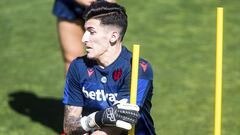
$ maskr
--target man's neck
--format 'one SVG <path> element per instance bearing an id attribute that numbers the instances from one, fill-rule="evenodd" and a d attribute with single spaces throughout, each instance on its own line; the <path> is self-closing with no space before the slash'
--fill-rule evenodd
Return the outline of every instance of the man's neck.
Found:
<path id="1" fill-rule="evenodd" d="M 120 44 L 116 45 L 114 45 L 116 46 L 110 49 L 109 50 L 108 52 L 103 55 L 105 56 L 100 56 L 100 57 L 97 61 L 97 62 L 101 68 L 105 68 L 110 65 L 118 58 L 120 54 L 122 49 L 122 45 Z"/>

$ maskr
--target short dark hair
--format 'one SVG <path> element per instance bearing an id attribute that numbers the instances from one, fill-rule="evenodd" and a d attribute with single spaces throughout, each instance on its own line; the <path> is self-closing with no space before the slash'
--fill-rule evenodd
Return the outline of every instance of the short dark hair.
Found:
<path id="1" fill-rule="evenodd" d="M 127 16 L 126 11 L 124 7 L 116 3 L 112 3 L 104 1 L 98 1 L 93 3 L 85 10 L 85 11 L 83 15 L 84 20 L 86 21 L 91 18 L 97 19 L 101 21 L 99 22 L 104 25 L 112 25 L 117 26 L 121 28 L 120 37 L 121 35 L 121 41 L 122 41 L 126 31 L 128 23 L 127 20 Z"/>

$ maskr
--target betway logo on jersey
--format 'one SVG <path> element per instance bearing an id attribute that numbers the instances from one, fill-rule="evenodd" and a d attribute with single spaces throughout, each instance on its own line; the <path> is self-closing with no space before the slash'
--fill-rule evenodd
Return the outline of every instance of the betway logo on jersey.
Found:
<path id="1" fill-rule="evenodd" d="M 83 92 L 85 97 L 88 98 L 92 99 L 93 100 L 102 101 L 106 101 L 107 99 L 112 102 L 114 102 L 116 100 L 117 94 L 118 93 L 105 93 L 105 92 L 104 90 L 100 90 L 98 89 L 95 91 L 88 91 L 84 88 L 86 87 L 82 87 L 82 92 Z"/>

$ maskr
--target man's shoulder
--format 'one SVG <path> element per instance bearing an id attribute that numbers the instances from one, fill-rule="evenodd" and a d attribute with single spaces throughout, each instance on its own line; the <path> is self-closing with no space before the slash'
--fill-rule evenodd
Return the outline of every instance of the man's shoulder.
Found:
<path id="1" fill-rule="evenodd" d="M 153 73 L 151 64 L 146 60 L 145 59 L 140 57 L 139 60 L 139 77 L 142 79 L 152 80 L 153 78 Z M 132 56 L 133 58 L 132 52 L 131 52 L 125 47 L 123 47 L 123 53 L 121 54 L 122 62 L 126 63 L 124 65 L 128 66 L 130 69 L 132 65 Z"/>
<path id="2" fill-rule="evenodd" d="M 69 72 L 70 72 L 74 74 L 86 74 L 88 70 L 93 68 L 96 63 L 94 60 L 89 59 L 85 56 L 81 56 L 83 57 L 78 57 L 74 59 L 71 63 L 69 68 Z"/>
<path id="3" fill-rule="evenodd" d="M 124 45 L 122 48 L 122 53 L 121 51 L 120 57 L 123 61 L 130 62 L 131 62 L 132 56 L 132 52 L 130 52 Z"/>
<path id="4" fill-rule="evenodd" d="M 140 58 L 139 61 L 139 77 L 145 79 L 153 80 L 153 72 L 151 64 L 146 60 L 142 58 Z"/>
<path id="5" fill-rule="evenodd" d="M 76 66 L 87 67 L 94 67 L 92 66 L 96 65 L 96 61 L 88 58 L 87 57 L 85 54 L 84 56 L 78 57 L 77 58 L 73 60 L 72 64 Z"/>
<path id="6" fill-rule="evenodd" d="M 140 57 L 139 60 L 139 76 L 141 79 L 145 79 L 152 80 L 153 78 L 153 74 L 152 67 L 150 63 L 151 62 L 149 62 L 143 58 Z M 131 68 L 132 62 L 132 56 L 133 58 L 132 52 L 131 52 L 125 47 L 124 46 L 122 51 L 121 57 L 122 61 L 120 62 L 124 62 L 127 67 L 128 65 L 130 69 Z"/>

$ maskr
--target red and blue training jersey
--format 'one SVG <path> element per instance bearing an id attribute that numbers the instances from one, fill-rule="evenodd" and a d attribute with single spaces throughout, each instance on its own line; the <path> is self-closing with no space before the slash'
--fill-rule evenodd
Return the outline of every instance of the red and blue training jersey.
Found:
<path id="1" fill-rule="evenodd" d="M 112 106 L 115 100 L 119 100 L 125 98 L 130 99 L 130 92 L 131 70 L 132 53 L 123 46 L 121 52 L 117 59 L 110 65 L 104 69 L 98 66 L 96 61 L 89 59 L 85 56 L 76 58 L 71 64 L 69 70 L 67 74 L 65 88 L 64 92 L 63 103 L 67 105 L 79 106 L 83 107 L 83 116 L 91 113 L 95 111 L 104 109 Z M 153 72 L 150 64 L 146 60 L 140 59 L 139 64 L 138 88 L 137 91 L 137 104 L 140 108 L 140 114 L 141 116 L 135 126 L 135 135 L 155 135 L 154 123 L 150 114 L 151 106 L 152 108 L 151 100 L 153 93 Z"/>

